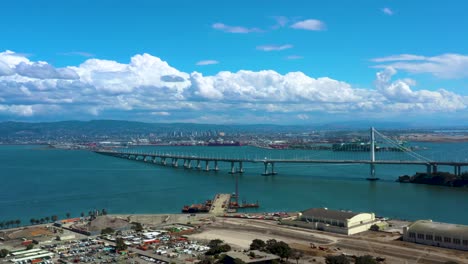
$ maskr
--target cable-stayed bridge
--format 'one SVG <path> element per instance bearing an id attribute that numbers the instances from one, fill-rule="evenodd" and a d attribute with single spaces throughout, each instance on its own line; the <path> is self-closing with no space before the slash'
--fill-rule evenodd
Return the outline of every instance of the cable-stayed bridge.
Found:
<path id="1" fill-rule="evenodd" d="M 244 173 L 244 163 L 263 163 L 264 167 L 263 175 L 276 175 L 275 164 L 368 164 L 370 168 L 369 180 L 377 180 L 375 170 L 375 166 L 380 164 L 387 165 L 414 165 L 425 166 L 428 174 L 432 174 L 437 172 L 438 166 L 452 166 L 455 175 L 461 175 L 463 166 L 468 166 L 468 160 L 462 161 L 438 160 L 434 160 L 417 153 L 419 149 L 404 146 L 399 142 L 384 135 L 375 129 L 371 127 L 368 140 L 362 140 L 358 142 L 333 144 L 332 146 L 322 147 L 322 151 L 306 151 L 308 155 L 301 157 L 285 157 L 268 155 L 264 158 L 257 155 L 245 155 L 241 157 L 235 155 L 231 156 L 222 156 L 214 154 L 199 154 L 191 153 L 177 154 L 161 151 L 155 152 L 131 150 L 106 150 L 102 149 L 94 152 L 98 153 L 126 159 L 135 160 L 167 166 L 178 167 L 181 162 L 184 168 L 208 171 L 212 170 L 219 171 L 218 163 L 226 163 L 230 164 L 230 169 L 229 173 Z"/>

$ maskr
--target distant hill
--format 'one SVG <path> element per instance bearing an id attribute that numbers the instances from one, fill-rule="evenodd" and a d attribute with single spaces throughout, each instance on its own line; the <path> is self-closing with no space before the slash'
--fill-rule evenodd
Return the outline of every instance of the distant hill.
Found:
<path id="1" fill-rule="evenodd" d="M 103 136 L 110 137 L 121 135 L 137 135 L 160 134 L 177 132 L 206 131 L 212 131 L 232 133 L 271 133 L 304 132 L 326 130 L 338 131 L 361 130 L 367 129 L 371 126 L 375 127 L 379 130 L 395 130 L 414 129 L 411 125 L 403 123 L 392 123 L 388 122 L 372 123 L 368 121 L 340 122 L 327 124 L 311 125 L 273 125 L 269 124 L 247 125 L 226 125 L 204 124 L 182 123 L 148 123 L 131 121 L 109 120 L 95 120 L 91 121 L 70 121 L 30 123 L 26 122 L 16 122 L 10 121 L 4 122 L 0 122 L 0 138 L 21 137 L 48 138 L 57 138 L 62 135 L 66 137 L 79 137 L 88 136 L 99 137 Z"/>
<path id="2" fill-rule="evenodd" d="M 67 137 L 72 136 L 80 136 L 85 135 L 96 136 L 103 135 L 112 136 L 125 134 L 129 135 L 133 135 L 155 133 L 155 134 L 176 132 L 201 131 L 222 131 L 231 133 L 242 132 L 255 132 L 259 133 L 277 131 L 277 132 L 304 129 L 304 126 L 291 126 L 267 125 L 218 125 L 202 124 L 180 123 L 147 123 L 130 121 L 108 120 L 95 120 L 91 121 L 71 121 L 49 122 L 32 123 L 22 122 L 0 122 L 0 137 L 23 136 L 27 137 L 48 136 L 66 135 Z"/>

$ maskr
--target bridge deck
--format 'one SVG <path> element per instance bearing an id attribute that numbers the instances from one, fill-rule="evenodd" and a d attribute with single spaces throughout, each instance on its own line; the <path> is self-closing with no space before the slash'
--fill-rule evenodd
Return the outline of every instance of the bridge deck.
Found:
<path id="1" fill-rule="evenodd" d="M 253 159 L 231 158 L 205 157 L 204 156 L 188 155 L 157 154 L 153 153 L 146 153 L 100 150 L 95 152 L 97 153 L 115 156 L 124 155 L 133 155 L 140 156 L 176 159 L 193 160 L 228 162 L 260 163 L 305 163 L 328 164 L 378 164 L 399 165 L 397 164 L 406 165 L 437 165 L 460 166 L 468 166 L 468 162 L 442 161 L 421 161 L 399 160 L 377 160 L 373 161 L 369 160 L 338 160 L 316 159 Z"/>

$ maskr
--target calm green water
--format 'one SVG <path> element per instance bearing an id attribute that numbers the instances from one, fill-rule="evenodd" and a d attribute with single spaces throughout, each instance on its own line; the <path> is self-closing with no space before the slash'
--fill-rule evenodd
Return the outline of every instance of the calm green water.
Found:
<path id="1" fill-rule="evenodd" d="M 235 176 L 227 174 L 229 164 L 220 164 L 221 171 L 210 173 L 191 170 L 177 169 L 105 156 L 86 151 L 46 150 L 39 146 L 0 146 L 0 221 L 19 219 L 28 224 L 30 218 L 39 218 L 56 214 L 63 218 L 67 212 L 75 216 L 93 209 L 105 208 L 111 213 L 177 213 L 183 205 L 200 202 L 213 197 L 216 192 L 234 192 Z M 258 200 L 261 205 L 261 211 L 282 211 L 301 210 L 312 207 L 324 207 L 357 211 L 371 211 L 379 215 L 404 219 L 431 219 L 439 221 L 468 224 L 468 188 L 454 188 L 396 183 L 394 179 L 403 174 L 412 174 L 416 171 L 425 171 L 425 166 L 377 166 L 377 175 L 383 180 L 376 182 L 365 181 L 369 171 L 368 165 L 275 165 L 279 175 L 266 177 L 261 175 L 263 164 L 245 164 L 245 174 L 239 176 L 240 198 L 253 202 Z M 144 147 L 145 151 L 161 151 L 171 153 L 237 157 L 316 158 L 320 157 L 339 158 L 368 158 L 368 153 L 338 153 L 318 151 L 267 150 L 250 147 Z M 429 148 L 419 153 L 433 159 L 456 160 L 460 161 L 468 159 L 468 143 L 427 144 L 419 144 Z M 402 153 L 379 153 L 377 158 L 403 158 Z M 452 167 L 438 169 L 453 172 Z"/>

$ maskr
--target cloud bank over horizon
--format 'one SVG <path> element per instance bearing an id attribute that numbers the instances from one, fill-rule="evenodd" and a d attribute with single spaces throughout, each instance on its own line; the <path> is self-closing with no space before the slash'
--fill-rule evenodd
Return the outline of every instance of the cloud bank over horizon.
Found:
<path id="1" fill-rule="evenodd" d="M 252 71 L 242 70 L 236 72 L 222 71 L 208 77 L 197 71 L 190 73 L 180 71 L 159 58 L 146 53 L 134 55 L 127 64 L 109 60 L 91 58 L 79 65 L 57 68 L 44 61 L 32 61 L 24 55 L 10 51 L 0 52 L 0 120 L 55 120 L 112 118 L 151 121 L 163 121 L 209 123 L 301 123 L 327 117 L 339 116 L 351 120 L 357 117 L 374 118 L 404 118 L 410 115 L 458 114 L 467 115 L 468 97 L 443 89 L 433 90 L 413 89 L 415 81 L 408 79 L 393 79 L 399 70 L 418 73 L 429 72 L 442 77 L 452 76 L 453 72 L 442 72 L 442 67 L 454 54 L 431 57 L 416 57 L 409 55 L 379 58 L 373 60 L 381 70 L 376 74 L 375 87 L 354 87 L 349 83 L 327 77 L 313 78 L 301 72 L 292 72 L 281 74 L 273 70 Z M 417 70 L 418 63 L 424 67 Z"/>

